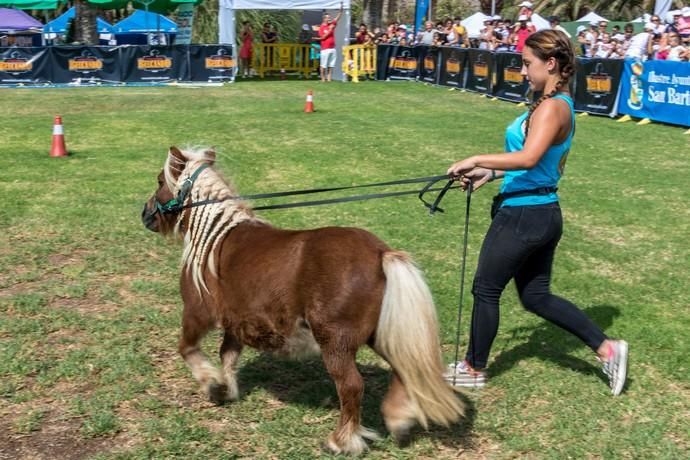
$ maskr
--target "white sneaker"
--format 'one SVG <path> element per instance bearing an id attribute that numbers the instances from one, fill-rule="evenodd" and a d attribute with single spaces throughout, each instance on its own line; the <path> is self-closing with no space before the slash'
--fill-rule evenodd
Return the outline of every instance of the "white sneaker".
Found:
<path id="1" fill-rule="evenodd" d="M 448 369 L 444 376 L 447 382 L 456 387 L 475 388 L 481 388 L 485 386 L 487 381 L 487 376 L 485 371 L 477 370 L 473 369 L 465 360 L 459 362 L 449 364 Z"/>
<path id="2" fill-rule="evenodd" d="M 628 343 L 623 340 L 616 340 L 611 342 L 608 353 L 608 359 L 603 362 L 603 371 L 608 378 L 610 386 L 613 396 L 618 396 L 622 391 L 626 382 L 627 372 L 628 348 Z"/>

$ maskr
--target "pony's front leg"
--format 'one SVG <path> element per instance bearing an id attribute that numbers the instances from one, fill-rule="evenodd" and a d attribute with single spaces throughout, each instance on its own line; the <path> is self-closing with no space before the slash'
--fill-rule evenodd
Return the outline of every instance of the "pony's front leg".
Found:
<path id="1" fill-rule="evenodd" d="M 365 438 L 371 440 L 380 439 L 375 432 L 360 425 L 361 402 L 364 388 L 363 380 L 356 366 L 356 350 L 346 350 L 340 347 L 330 347 L 323 351 L 323 359 L 329 373 L 335 382 L 340 402 L 341 415 L 335 431 L 329 435 L 326 446 L 333 453 L 359 454 L 368 448 Z"/>
<path id="2" fill-rule="evenodd" d="M 208 396 L 211 402 L 221 405 L 225 400 L 225 396 L 227 392 L 227 386 L 220 371 L 210 363 L 208 359 L 199 346 L 201 341 L 208 331 L 212 328 L 214 323 L 207 311 L 201 304 L 186 304 L 183 313 L 182 333 L 179 343 L 178 350 L 190 369 L 194 377 L 201 385 L 202 392 Z"/>
<path id="3" fill-rule="evenodd" d="M 239 341 L 229 330 L 225 330 L 222 344 L 220 350 L 220 356 L 227 388 L 226 396 L 228 401 L 236 401 L 239 397 L 238 385 L 236 375 L 236 368 L 243 346 Z"/>

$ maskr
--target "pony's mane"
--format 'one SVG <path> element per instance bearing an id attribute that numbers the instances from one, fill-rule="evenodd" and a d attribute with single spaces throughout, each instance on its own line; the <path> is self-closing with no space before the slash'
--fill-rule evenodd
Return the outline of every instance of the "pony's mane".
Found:
<path id="1" fill-rule="evenodd" d="M 230 230 L 242 222 L 249 220 L 257 220 L 249 203 L 230 198 L 238 196 L 233 185 L 222 176 L 213 166 L 215 158 L 208 153 L 208 148 L 192 148 L 181 152 L 188 161 L 182 162 L 170 153 L 165 161 L 164 171 L 166 186 L 176 195 L 183 182 L 204 164 L 212 165 L 203 170 L 195 180 L 189 195 L 187 204 L 207 200 L 220 200 L 217 202 L 189 208 L 189 217 L 184 240 L 184 246 L 181 264 L 184 270 L 190 270 L 193 282 L 200 294 L 202 288 L 208 292 L 204 275 L 204 269 L 208 269 L 213 276 L 217 276 L 215 257 L 216 250 Z M 174 230 L 177 235 L 181 232 L 184 213 L 181 213 Z M 176 181 L 172 175 L 171 168 L 182 170 Z"/>

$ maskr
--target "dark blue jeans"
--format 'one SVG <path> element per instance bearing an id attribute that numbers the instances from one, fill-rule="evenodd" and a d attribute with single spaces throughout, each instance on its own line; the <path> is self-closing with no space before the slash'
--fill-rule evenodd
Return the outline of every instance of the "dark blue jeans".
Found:
<path id="1" fill-rule="evenodd" d="M 544 205 L 509 207 L 501 207 L 493 219 L 482 246 L 472 290 L 474 298 L 470 338 L 466 359 L 472 367 L 480 369 L 486 367 L 491 347 L 497 333 L 499 322 L 499 299 L 508 282 L 514 278 L 521 302 L 526 309 L 544 318 L 578 337 L 595 352 L 606 338 L 600 328 L 572 303 L 551 293 L 550 289 L 551 273 L 555 250 L 562 235 L 562 215 L 558 203 Z"/>

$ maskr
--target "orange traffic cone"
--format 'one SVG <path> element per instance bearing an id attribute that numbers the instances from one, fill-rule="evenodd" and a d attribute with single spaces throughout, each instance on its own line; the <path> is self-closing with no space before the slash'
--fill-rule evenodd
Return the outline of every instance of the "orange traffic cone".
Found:
<path id="1" fill-rule="evenodd" d="M 314 112 L 313 95 L 313 90 L 308 90 L 306 98 L 306 102 L 304 110 L 305 113 L 310 113 Z"/>
<path id="2" fill-rule="evenodd" d="M 50 157 L 62 157 L 67 156 L 67 152 L 65 144 L 64 133 L 61 117 L 56 115 L 54 122 L 52 142 L 50 153 Z"/>

